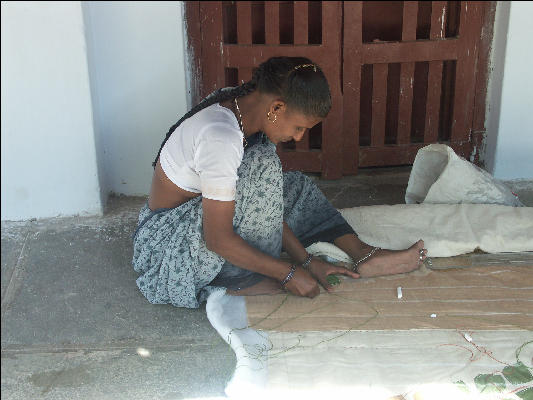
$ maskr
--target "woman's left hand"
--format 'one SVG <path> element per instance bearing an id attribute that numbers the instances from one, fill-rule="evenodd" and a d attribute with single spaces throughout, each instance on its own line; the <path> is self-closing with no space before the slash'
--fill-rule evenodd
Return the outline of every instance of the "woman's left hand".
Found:
<path id="1" fill-rule="evenodd" d="M 327 278 L 329 275 L 338 274 L 346 275 L 355 279 L 360 278 L 360 275 L 343 267 L 337 266 L 322 260 L 318 257 L 313 257 L 311 262 L 309 266 L 309 271 L 314 278 L 329 292 L 334 290 L 335 287 L 328 282 Z"/>

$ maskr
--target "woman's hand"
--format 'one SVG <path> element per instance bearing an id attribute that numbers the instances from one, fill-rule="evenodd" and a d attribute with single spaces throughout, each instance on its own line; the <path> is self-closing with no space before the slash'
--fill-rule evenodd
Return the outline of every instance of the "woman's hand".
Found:
<path id="1" fill-rule="evenodd" d="M 360 275 L 343 267 L 333 265 L 323 260 L 318 257 L 313 257 L 311 262 L 309 266 L 309 270 L 312 276 L 329 292 L 334 290 L 334 286 L 329 283 L 327 279 L 328 276 L 334 274 L 340 274 L 348 276 L 356 279 L 361 277 Z"/>
<path id="2" fill-rule="evenodd" d="M 321 292 L 317 282 L 315 278 L 313 278 L 309 272 L 298 266 L 292 278 L 285 286 L 285 288 L 295 295 L 312 298 L 317 296 Z"/>

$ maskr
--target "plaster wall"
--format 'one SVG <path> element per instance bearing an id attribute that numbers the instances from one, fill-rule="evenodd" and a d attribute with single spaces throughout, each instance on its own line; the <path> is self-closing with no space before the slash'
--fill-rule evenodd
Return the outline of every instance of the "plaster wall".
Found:
<path id="1" fill-rule="evenodd" d="M 496 9 L 493 43 L 491 57 L 491 74 L 488 87 L 487 102 L 487 135 L 484 161 L 487 169 L 496 178 L 504 180 L 516 180 L 533 179 L 533 99 L 531 95 L 533 91 L 533 77 L 530 68 L 533 63 L 533 52 L 527 50 L 527 42 L 533 35 L 533 26 L 530 20 L 533 15 L 533 2 L 507 2 L 499 1 Z"/>
<path id="2" fill-rule="evenodd" d="M 90 88 L 82 13 L 80 2 L 1 2 L 1 220 L 19 220 L 81 214 L 101 214 L 102 208 L 98 178 L 93 126 Z"/>
<path id="3" fill-rule="evenodd" d="M 182 2 L 118 2 L 82 2 L 86 26 L 96 131 L 100 163 L 103 168 L 101 182 L 106 192 L 129 195 L 145 195 L 149 193 L 153 169 L 151 164 L 169 128 L 188 110 L 183 29 Z"/>

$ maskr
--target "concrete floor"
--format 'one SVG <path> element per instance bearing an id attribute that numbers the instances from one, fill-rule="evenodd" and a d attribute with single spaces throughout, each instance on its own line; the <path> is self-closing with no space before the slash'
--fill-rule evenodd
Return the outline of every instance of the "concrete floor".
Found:
<path id="1" fill-rule="evenodd" d="M 144 298 L 135 285 L 136 274 L 131 267 L 132 249 L 131 236 L 135 228 L 138 211 L 146 199 L 142 197 L 111 197 L 104 217 L 78 217 L 18 222 L 2 222 L 1 239 L 1 297 L 2 301 L 1 340 L 1 393 L 3 399 L 198 399 L 223 396 L 225 384 L 230 378 L 235 366 L 234 353 L 211 326 L 206 317 L 205 306 L 195 310 L 177 308 L 170 305 L 152 305 Z M 309 173 L 334 206 L 340 208 L 366 205 L 403 203 L 410 168 L 386 168 L 363 171 L 357 176 L 326 182 Z M 533 190 L 530 184 L 514 187 L 526 205 L 533 206 Z"/>

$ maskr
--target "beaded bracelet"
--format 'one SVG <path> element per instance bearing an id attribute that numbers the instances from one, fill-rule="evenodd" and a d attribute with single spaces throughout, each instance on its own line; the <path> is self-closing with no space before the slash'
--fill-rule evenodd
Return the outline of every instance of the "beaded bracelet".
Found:
<path id="1" fill-rule="evenodd" d="M 281 282 L 281 286 L 284 290 L 285 289 L 285 285 L 291 280 L 296 270 L 296 266 L 295 265 L 291 265 L 291 268 L 289 273 L 285 279 Z"/>
<path id="2" fill-rule="evenodd" d="M 303 269 L 308 269 L 309 266 L 312 260 L 313 256 L 314 255 L 309 254 L 305 262 L 301 265 Z"/>

